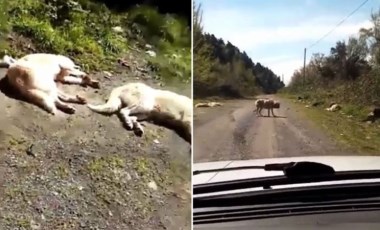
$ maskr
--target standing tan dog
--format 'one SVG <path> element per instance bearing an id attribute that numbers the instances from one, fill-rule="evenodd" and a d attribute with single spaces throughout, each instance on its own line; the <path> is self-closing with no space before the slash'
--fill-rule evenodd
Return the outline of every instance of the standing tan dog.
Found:
<path id="1" fill-rule="evenodd" d="M 61 68 L 61 66 L 65 66 L 66 70 L 65 75 L 54 75 L 54 80 L 62 83 L 75 84 L 79 84 L 85 86 L 89 86 L 95 88 L 99 88 L 99 82 L 90 78 L 87 73 L 80 70 L 79 66 L 74 63 L 71 59 L 65 56 L 61 55 L 52 54 L 44 53 L 35 53 L 33 54 L 29 54 L 17 60 L 7 55 L 3 56 L 3 61 L 0 66 L 8 68 L 9 65 L 19 60 L 32 62 L 36 63 L 40 66 L 45 65 L 52 69 L 55 68 L 55 71 L 59 71 Z"/>
<path id="2" fill-rule="evenodd" d="M 113 89 L 107 102 L 102 105 L 98 105 L 86 104 L 92 111 L 109 114 L 116 112 L 118 112 L 127 128 L 135 130 L 136 134 L 143 135 L 144 131 L 141 125 L 138 121 L 147 120 L 158 123 L 176 130 L 179 135 L 187 141 L 191 143 L 192 111 L 192 100 L 185 96 L 166 90 L 155 89 L 142 83 L 130 83 Z"/>
<path id="3" fill-rule="evenodd" d="M 277 117 L 276 116 L 273 111 L 274 108 L 279 109 L 280 107 L 280 102 L 272 100 L 273 99 L 257 99 L 255 103 L 256 109 L 256 115 L 258 115 L 262 116 L 261 111 L 263 109 L 267 109 L 268 111 L 268 117 L 270 116 L 270 112 L 272 113 L 273 117 Z"/>
<path id="4" fill-rule="evenodd" d="M 59 79 L 68 74 L 72 70 L 70 66 L 66 66 L 63 64 L 59 64 L 57 69 L 55 65 L 48 65 L 37 62 L 29 61 L 21 59 L 15 61 L 8 66 L 7 74 L 6 76 L 9 84 L 19 91 L 19 93 L 29 101 L 44 108 L 48 112 L 54 115 L 57 113 L 57 107 L 69 113 L 75 113 L 75 108 L 63 102 L 69 102 L 85 104 L 86 100 L 82 97 L 68 95 L 62 92 L 58 89 L 54 79 Z"/>

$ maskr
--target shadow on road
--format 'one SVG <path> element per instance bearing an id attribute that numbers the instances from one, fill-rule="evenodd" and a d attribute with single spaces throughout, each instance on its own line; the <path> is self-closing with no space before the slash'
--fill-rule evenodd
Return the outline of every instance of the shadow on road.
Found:
<path id="1" fill-rule="evenodd" d="M 267 117 L 269 116 L 259 116 L 257 117 L 268 118 L 288 118 L 285 116 L 274 116 L 276 117 L 271 116 Z"/>

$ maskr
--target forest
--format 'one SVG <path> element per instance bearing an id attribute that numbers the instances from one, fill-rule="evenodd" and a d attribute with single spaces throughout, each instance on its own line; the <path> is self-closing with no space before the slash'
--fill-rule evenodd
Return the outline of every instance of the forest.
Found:
<path id="1" fill-rule="evenodd" d="M 202 10 L 201 6 L 194 3 L 193 30 L 193 66 L 194 98 L 202 98 L 214 96 L 233 98 L 237 98 L 253 96 L 262 93 L 271 94 L 275 93 L 280 89 L 284 87 L 284 84 L 279 77 L 271 70 L 258 62 L 254 63 L 249 56 L 234 45 L 229 42 L 215 36 L 204 31 L 202 19 Z"/>

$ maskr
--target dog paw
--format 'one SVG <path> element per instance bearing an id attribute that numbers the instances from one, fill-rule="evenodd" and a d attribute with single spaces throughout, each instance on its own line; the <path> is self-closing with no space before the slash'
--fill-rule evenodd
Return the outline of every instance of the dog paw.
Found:
<path id="1" fill-rule="evenodd" d="M 93 80 L 91 80 L 89 84 L 89 86 L 94 87 L 92 88 L 99 89 L 100 88 L 100 84 L 99 81 Z"/>
<path id="2" fill-rule="evenodd" d="M 67 113 L 70 114 L 74 114 L 76 111 L 77 110 L 73 107 L 68 107 L 66 110 Z"/>
<path id="3" fill-rule="evenodd" d="M 125 122 L 125 126 L 128 130 L 132 130 L 134 127 L 132 122 L 125 121 L 127 122 Z"/>
<path id="4" fill-rule="evenodd" d="M 47 111 L 48 113 L 54 116 L 57 114 L 57 109 L 53 108 L 48 108 Z"/>
<path id="5" fill-rule="evenodd" d="M 83 97 L 78 95 L 76 95 L 76 99 L 77 98 L 79 103 L 83 104 L 87 104 L 87 100 Z"/>
<path id="6" fill-rule="evenodd" d="M 134 131 L 135 135 L 140 137 L 143 136 L 144 132 L 145 131 L 141 128 L 136 128 Z"/>

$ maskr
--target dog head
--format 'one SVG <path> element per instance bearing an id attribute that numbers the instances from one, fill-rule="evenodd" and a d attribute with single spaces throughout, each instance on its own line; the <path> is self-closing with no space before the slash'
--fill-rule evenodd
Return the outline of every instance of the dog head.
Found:
<path id="1" fill-rule="evenodd" d="M 273 105 L 273 108 L 278 109 L 280 108 L 280 102 L 276 101 L 275 101 Z"/>

